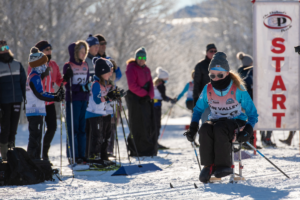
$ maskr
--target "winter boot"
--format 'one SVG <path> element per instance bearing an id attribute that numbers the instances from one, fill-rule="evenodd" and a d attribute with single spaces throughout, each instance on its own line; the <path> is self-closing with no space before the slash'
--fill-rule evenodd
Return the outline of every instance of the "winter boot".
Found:
<path id="1" fill-rule="evenodd" d="M 214 173 L 215 177 L 217 178 L 221 178 L 229 175 L 233 173 L 233 169 L 229 167 L 216 167 L 216 169 Z"/>
<path id="2" fill-rule="evenodd" d="M 290 131 L 289 134 L 288 138 L 285 140 L 278 139 L 281 140 L 279 141 L 289 146 L 291 146 L 292 140 L 294 135 L 296 131 Z"/>
<path id="3" fill-rule="evenodd" d="M 270 138 L 264 138 L 266 139 L 262 140 L 262 145 L 265 147 L 272 147 L 276 148 L 277 147 L 275 143 L 272 142 Z"/>
<path id="4" fill-rule="evenodd" d="M 212 165 L 205 166 L 202 170 L 200 174 L 199 179 L 200 181 L 206 184 L 207 183 L 208 183 L 211 177 L 211 176 L 214 172 L 215 168 L 214 164 L 210 164 Z"/>
<path id="5" fill-rule="evenodd" d="M 8 147 L 8 143 L 3 144 L 1 143 L 0 142 L 0 147 L 2 159 L 3 161 L 7 161 L 7 157 Z"/>

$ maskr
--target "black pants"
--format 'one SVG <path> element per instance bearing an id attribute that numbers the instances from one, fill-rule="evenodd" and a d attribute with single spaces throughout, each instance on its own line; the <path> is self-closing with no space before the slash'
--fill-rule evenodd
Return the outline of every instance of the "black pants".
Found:
<path id="1" fill-rule="evenodd" d="M 128 137 L 128 148 L 132 156 L 137 156 L 133 141 L 135 142 L 139 156 L 152 156 L 157 154 L 156 143 L 157 145 L 157 137 L 155 133 L 154 113 L 153 102 L 145 102 L 143 103 L 139 101 L 142 98 L 128 90 L 126 97 L 125 97 L 128 109 L 129 124 L 130 134 Z"/>
<path id="2" fill-rule="evenodd" d="M 0 124 L 1 124 L 0 139 L 0 143 L 4 144 L 9 143 L 15 143 L 15 136 L 17 133 L 18 124 L 20 116 L 21 107 L 21 103 L 11 103 L 7 104 L 1 104 L 0 107 L 1 105 L 2 116 Z"/>
<path id="3" fill-rule="evenodd" d="M 190 100 L 186 101 L 186 107 L 193 112 L 194 105 L 193 100 Z"/>
<path id="4" fill-rule="evenodd" d="M 111 119 L 111 136 L 108 142 L 108 147 L 107 152 L 113 154 L 114 150 L 115 137 L 116 131 L 116 124 L 114 116 L 112 116 Z"/>
<path id="5" fill-rule="evenodd" d="M 236 128 L 244 126 L 246 122 L 241 120 L 234 120 L 227 119 L 214 122 L 210 121 L 206 121 L 201 127 L 199 131 L 200 137 L 199 136 L 200 148 L 201 164 L 206 166 L 208 165 L 215 164 L 215 166 L 231 167 L 232 163 L 232 142 L 231 142 L 234 137 L 234 131 Z"/>
<path id="6" fill-rule="evenodd" d="M 52 141 L 56 131 L 57 127 L 56 112 L 55 108 L 55 104 L 54 103 L 50 105 L 47 105 L 46 107 L 46 111 L 45 122 L 47 126 L 47 130 L 44 137 L 43 144 L 43 158 L 47 158 L 48 156 L 48 152 L 50 148 L 50 145 Z"/>
<path id="7" fill-rule="evenodd" d="M 157 141 L 160 135 L 161 123 L 161 106 L 155 106 L 154 109 L 154 115 L 155 129 L 156 135 Z"/>
<path id="8" fill-rule="evenodd" d="M 101 159 L 106 160 L 108 160 L 107 153 L 108 141 L 111 136 L 111 115 L 107 115 L 109 116 L 103 116 L 90 118 L 88 119 L 89 129 L 90 130 L 88 140 L 87 138 L 88 144 L 88 148 L 87 146 L 88 151 L 87 155 L 89 156 L 89 155 L 101 153 Z"/>
<path id="9" fill-rule="evenodd" d="M 27 152 L 31 159 L 40 159 L 41 149 L 42 130 L 43 128 L 43 116 L 29 116 L 27 117 L 29 124 L 28 123 L 29 135 L 29 140 L 27 150 Z"/>

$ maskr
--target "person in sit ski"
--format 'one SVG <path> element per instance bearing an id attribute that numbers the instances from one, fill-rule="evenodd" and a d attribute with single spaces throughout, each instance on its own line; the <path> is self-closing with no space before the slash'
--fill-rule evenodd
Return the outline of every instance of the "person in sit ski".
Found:
<path id="1" fill-rule="evenodd" d="M 92 84 L 91 93 L 89 97 L 89 103 L 86 112 L 85 117 L 88 121 L 90 133 L 89 134 L 90 138 L 88 138 L 89 142 L 88 150 L 89 158 L 94 159 L 101 153 L 101 160 L 104 164 L 109 161 L 107 153 L 108 141 L 111 135 L 111 115 L 106 113 L 106 104 L 109 103 L 109 99 L 106 97 L 110 95 L 109 91 L 111 86 L 110 84 L 108 87 L 107 82 L 111 74 L 111 70 L 112 64 L 109 60 L 102 58 L 94 58 L 93 60 L 95 68 L 94 80 Z"/>
<path id="2" fill-rule="evenodd" d="M 156 135 L 157 139 L 158 149 L 168 149 L 168 148 L 158 143 L 159 135 L 160 135 L 161 121 L 161 115 L 162 105 L 162 101 L 170 102 L 173 104 L 175 104 L 177 102 L 176 98 L 173 99 L 167 96 L 166 95 L 166 89 L 165 84 L 166 84 L 169 77 L 169 73 L 161 67 L 159 67 L 156 69 L 157 77 L 153 80 L 154 86 L 154 109 L 155 123 Z"/>
<path id="3" fill-rule="evenodd" d="M 46 71 L 46 64 L 48 60 L 47 56 L 43 53 L 39 51 L 36 47 L 31 48 L 31 53 L 29 57 L 29 64 L 31 68 L 31 72 L 28 76 L 26 86 L 26 94 L 27 98 L 26 109 L 26 115 L 29 123 L 28 127 L 29 131 L 29 140 L 27 150 L 28 154 L 31 159 L 40 159 L 41 151 L 41 144 L 43 124 L 43 116 L 46 116 L 46 107 L 45 102 L 61 102 L 64 98 L 64 91 L 61 87 L 57 93 L 52 93 L 44 92 L 43 89 L 42 80 Z"/>
<path id="4" fill-rule="evenodd" d="M 188 82 L 185 86 L 181 93 L 178 95 L 177 100 L 178 102 L 183 96 L 187 91 L 186 107 L 190 110 L 193 111 L 194 106 L 193 101 L 193 96 L 194 80 L 195 70 L 193 70 L 191 74 L 192 80 L 193 81 Z"/>
<path id="5" fill-rule="evenodd" d="M 231 167 L 232 163 L 232 143 L 235 139 L 241 143 L 248 141 L 253 133 L 253 128 L 258 120 L 258 116 L 256 108 L 253 102 L 245 88 L 244 83 L 238 74 L 230 70 L 226 54 L 222 52 L 218 52 L 213 57 L 209 67 L 209 76 L 211 80 L 204 88 L 193 110 L 194 110 L 190 128 L 185 134 L 189 142 L 193 142 L 198 130 L 199 122 L 202 114 L 207 107 L 210 107 L 211 111 L 206 122 L 203 123 L 199 131 L 199 135 L 201 163 L 206 166 L 202 170 L 199 178 L 201 182 L 206 183 L 209 181 L 212 174 L 219 178 L 232 174 L 233 171 Z M 243 127 L 244 126 L 243 130 L 236 135 L 234 134 L 235 129 Z"/>

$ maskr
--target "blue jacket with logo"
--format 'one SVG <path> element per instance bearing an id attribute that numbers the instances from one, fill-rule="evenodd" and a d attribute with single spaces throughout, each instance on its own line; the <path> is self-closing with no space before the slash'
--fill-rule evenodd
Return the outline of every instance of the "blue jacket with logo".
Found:
<path id="1" fill-rule="evenodd" d="M 258 120 L 258 116 L 256 108 L 252 100 L 247 91 L 243 91 L 237 88 L 236 93 L 236 100 L 240 103 L 242 107 L 245 111 L 245 113 L 242 113 L 238 116 L 233 119 L 239 119 L 245 121 L 253 127 L 254 127 Z M 197 122 L 198 124 L 202 114 L 207 107 L 209 107 L 208 103 L 207 92 L 207 85 L 206 85 L 203 90 L 193 110 L 192 122 Z M 233 81 L 231 81 L 230 85 L 225 89 L 221 91 L 214 88 L 213 89 L 215 93 L 219 96 L 225 96 L 229 91 L 233 83 Z"/>

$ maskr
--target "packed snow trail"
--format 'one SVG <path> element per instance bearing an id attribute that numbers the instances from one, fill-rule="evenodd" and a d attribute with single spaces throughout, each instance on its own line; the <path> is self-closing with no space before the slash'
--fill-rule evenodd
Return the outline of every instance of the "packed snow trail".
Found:
<path id="1" fill-rule="evenodd" d="M 58 181 L 56 177 L 54 183 L 50 181 L 34 185 L 4 187 L 0 187 L 0 199 L 96 199 L 205 199 L 299 199 L 300 195 L 300 159 L 298 143 L 299 139 L 299 134 L 297 131 L 291 147 L 285 146 L 279 142 L 279 139 L 285 139 L 289 132 L 275 131 L 276 143 L 279 149 L 262 149 L 261 152 L 292 178 L 288 179 L 278 171 L 269 163 L 265 159 L 258 155 L 254 156 L 252 151 L 246 151 L 253 156 L 248 159 L 243 160 L 244 167 L 243 174 L 247 180 L 236 184 L 229 184 L 229 177 L 227 177 L 220 183 L 207 184 L 205 185 L 199 182 L 199 167 L 196 160 L 193 148 L 183 135 L 185 125 L 189 124 L 190 118 L 183 118 L 169 119 L 161 144 L 171 148 L 171 149 L 158 152 L 158 157 L 141 157 L 141 163 L 153 163 L 164 170 L 148 173 L 135 174 L 131 176 L 111 176 L 115 171 L 94 171 L 76 172 L 73 180 L 71 171 L 67 166 L 65 143 L 66 139 L 65 129 L 63 126 L 63 173 L 62 182 Z M 60 168 L 60 121 L 58 121 L 58 128 L 50 150 L 49 157 L 55 168 Z M 27 149 L 28 135 L 27 124 L 23 125 L 19 125 L 16 145 Z M 128 161 L 125 148 L 125 144 L 121 128 L 119 125 L 118 130 L 122 165 L 128 165 Z M 132 158 L 132 164 L 138 164 L 137 158 Z M 125 126 L 127 136 L 129 127 Z M 194 186 L 195 182 L 198 187 L 196 190 Z M 175 187 L 170 189 L 170 183 Z M 256 143 L 261 146 L 260 140 Z"/>

